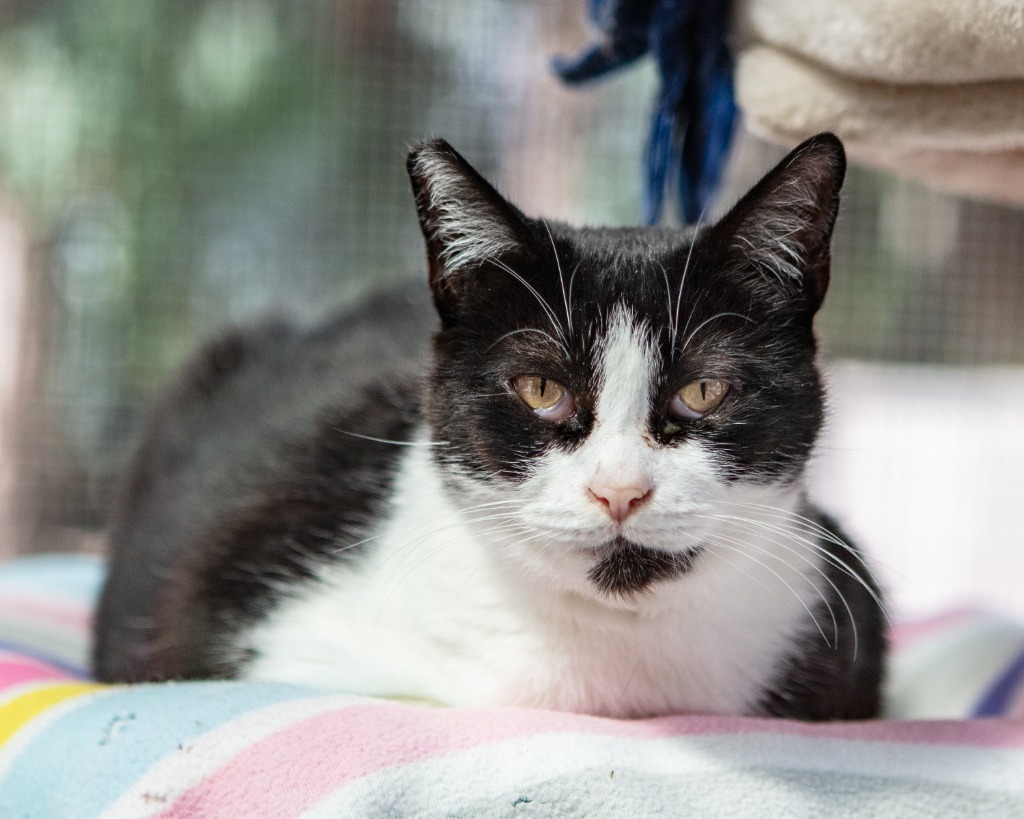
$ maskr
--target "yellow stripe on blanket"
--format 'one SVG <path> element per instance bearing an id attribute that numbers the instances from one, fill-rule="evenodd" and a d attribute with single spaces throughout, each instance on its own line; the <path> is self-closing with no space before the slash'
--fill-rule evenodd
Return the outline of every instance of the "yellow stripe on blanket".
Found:
<path id="1" fill-rule="evenodd" d="M 23 726 L 46 710 L 64 701 L 106 687 L 95 683 L 61 683 L 33 689 L 17 696 L 0 706 L 0 748 L 13 737 Z"/>

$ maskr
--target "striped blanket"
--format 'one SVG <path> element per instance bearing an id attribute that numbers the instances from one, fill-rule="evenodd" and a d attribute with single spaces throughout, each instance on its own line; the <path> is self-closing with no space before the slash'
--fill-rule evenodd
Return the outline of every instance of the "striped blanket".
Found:
<path id="1" fill-rule="evenodd" d="M 967 611 L 897 629 L 888 720 L 863 723 L 807 724 L 776 720 L 684 716 L 628 721 L 522 709 L 431 709 L 280 685 L 224 682 L 104 686 L 89 682 L 84 672 L 89 610 L 103 573 L 99 561 L 78 557 L 43 557 L 0 565 L 0 817 L 398 817 L 937 816 L 1024 816 L 1024 630 L 998 619 Z"/>

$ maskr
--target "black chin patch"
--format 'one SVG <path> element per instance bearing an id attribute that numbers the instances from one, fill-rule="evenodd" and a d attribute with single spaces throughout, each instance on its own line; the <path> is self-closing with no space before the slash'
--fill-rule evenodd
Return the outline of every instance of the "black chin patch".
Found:
<path id="1" fill-rule="evenodd" d="M 672 553 L 643 546 L 620 537 L 615 539 L 611 551 L 589 570 L 588 578 L 602 593 L 627 597 L 633 596 L 645 590 L 654 583 L 679 577 L 689 571 L 699 550 L 691 550 L 685 553 Z"/>

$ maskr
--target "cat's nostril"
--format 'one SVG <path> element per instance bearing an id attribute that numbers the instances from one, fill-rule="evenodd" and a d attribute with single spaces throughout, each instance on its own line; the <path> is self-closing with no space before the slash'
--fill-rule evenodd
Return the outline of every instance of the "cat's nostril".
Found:
<path id="1" fill-rule="evenodd" d="M 591 498 L 603 507 L 609 516 L 617 523 L 621 523 L 638 507 L 650 499 L 652 488 L 646 484 L 626 486 L 617 486 L 597 485 L 589 487 L 587 491 Z"/>

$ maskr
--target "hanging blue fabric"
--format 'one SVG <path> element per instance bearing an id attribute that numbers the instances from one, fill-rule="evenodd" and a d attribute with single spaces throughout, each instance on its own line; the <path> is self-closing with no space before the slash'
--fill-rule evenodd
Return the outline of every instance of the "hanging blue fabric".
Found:
<path id="1" fill-rule="evenodd" d="M 555 71 L 569 84 L 578 84 L 604 76 L 650 53 L 656 59 L 662 82 L 656 103 L 645 156 L 646 176 L 643 202 L 644 218 L 650 225 L 660 221 L 666 196 L 674 188 L 679 198 L 681 215 L 688 224 L 698 221 L 715 194 L 728 156 L 737 112 L 733 90 L 733 62 L 726 43 L 729 6 L 728 0 L 589 0 L 589 16 L 605 38 L 573 59 L 557 58 L 553 61 Z"/>

